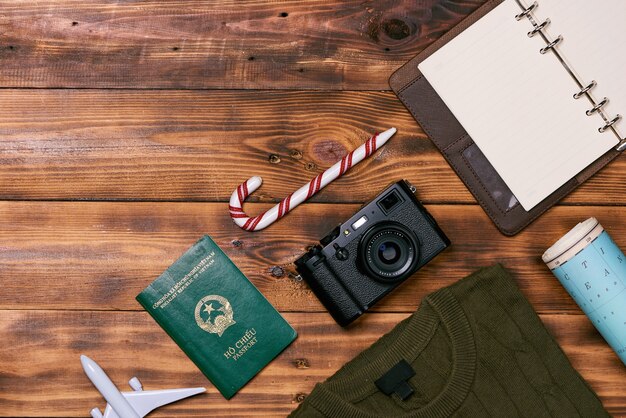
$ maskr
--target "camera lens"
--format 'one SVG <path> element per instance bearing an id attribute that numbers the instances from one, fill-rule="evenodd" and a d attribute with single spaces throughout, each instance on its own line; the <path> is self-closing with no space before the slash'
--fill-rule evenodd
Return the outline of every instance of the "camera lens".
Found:
<path id="1" fill-rule="evenodd" d="M 383 263 L 388 264 L 392 264 L 396 262 L 400 257 L 401 251 L 399 246 L 394 242 L 388 241 L 380 245 L 378 252 L 378 257 Z"/>
<path id="2" fill-rule="evenodd" d="M 404 279 L 413 272 L 419 258 L 419 251 L 417 240 L 412 232 L 398 223 L 385 222 L 374 226 L 363 236 L 360 247 L 361 262 L 371 277 L 386 282 L 392 282 Z"/>

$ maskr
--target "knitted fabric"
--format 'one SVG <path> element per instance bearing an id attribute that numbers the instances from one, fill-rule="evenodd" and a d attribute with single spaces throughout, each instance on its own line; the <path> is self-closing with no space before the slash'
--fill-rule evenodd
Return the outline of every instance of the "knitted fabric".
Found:
<path id="1" fill-rule="evenodd" d="M 417 311 L 342 368 L 325 382 L 317 385 L 309 396 L 290 416 L 296 418 L 342 417 L 351 418 L 408 417 L 609 417 L 595 394 L 575 370 L 506 271 L 497 265 L 479 271 L 426 297 Z M 415 393 L 404 401 L 395 394 L 389 396 L 379 391 L 374 382 L 402 359 L 406 360 L 417 374 L 408 380 Z"/>

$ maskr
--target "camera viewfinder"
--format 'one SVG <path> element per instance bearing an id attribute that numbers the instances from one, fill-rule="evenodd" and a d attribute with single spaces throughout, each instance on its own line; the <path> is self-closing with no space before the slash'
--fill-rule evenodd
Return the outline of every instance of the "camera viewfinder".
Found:
<path id="1" fill-rule="evenodd" d="M 402 200 L 395 190 L 381 199 L 378 203 L 382 210 L 386 213 L 390 213 Z"/>

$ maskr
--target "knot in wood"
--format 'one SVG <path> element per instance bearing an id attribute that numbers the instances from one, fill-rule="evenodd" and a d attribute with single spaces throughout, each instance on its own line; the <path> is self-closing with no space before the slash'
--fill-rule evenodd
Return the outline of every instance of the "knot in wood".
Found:
<path id="1" fill-rule="evenodd" d="M 398 19 L 391 19 L 383 22 L 382 27 L 383 32 L 390 38 L 396 40 L 400 40 L 405 38 L 411 35 L 411 30 L 410 26 L 403 21 Z"/>
<path id="2" fill-rule="evenodd" d="M 282 267 L 278 266 L 273 266 L 275 267 L 271 267 L 270 270 L 271 274 L 275 277 L 283 277 L 285 273 L 284 269 Z"/>
<path id="3" fill-rule="evenodd" d="M 349 151 L 344 144 L 334 140 L 322 140 L 313 144 L 312 151 L 314 153 L 315 159 L 324 163 L 333 164 L 345 156 Z"/>
<path id="4" fill-rule="evenodd" d="M 273 164 L 276 164 L 280 162 L 281 160 L 279 155 L 275 154 L 270 154 L 268 158 L 268 161 Z"/>
<path id="5" fill-rule="evenodd" d="M 301 369 L 306 369 L 310 368 L 310 365 L 308 360 L 303 358 L 304 359 L 296 359 L 294 363 L 295 363 L 296 368 Z"/>
<path id="6" fill-rule="evenodd" d="M 307 395 L 308 394 L 302 393 L 297 393 L 294 398 L 293 401 L 293 402 L 297 403 L 301 403 L 302 402 L 306 399 Z"/>

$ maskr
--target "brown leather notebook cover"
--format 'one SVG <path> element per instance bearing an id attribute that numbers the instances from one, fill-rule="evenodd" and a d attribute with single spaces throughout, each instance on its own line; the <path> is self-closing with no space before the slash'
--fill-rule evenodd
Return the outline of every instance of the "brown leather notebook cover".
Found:
<path id="1" fill-rule="evenodd" d="M 501 232 L 505 235 L 511 236 L 516 234 L 574 189 L 614 159 L 620 152 L 612 149 L 578 174 L 529 211 L 523 208 L 502 179 L 440 97 L 418 69 L 419 64 L 502 2 L 504 0 L 490 0 L 478 9 L 394 73 L 389 80 L 390 86 L 461 179 Z"/>

